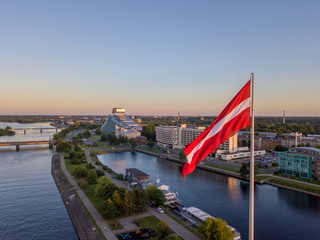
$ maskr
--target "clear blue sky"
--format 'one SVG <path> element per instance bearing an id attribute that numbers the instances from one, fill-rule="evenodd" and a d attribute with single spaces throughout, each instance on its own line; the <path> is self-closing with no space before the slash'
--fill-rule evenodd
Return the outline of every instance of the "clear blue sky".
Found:
<path id="1" fill-rule="evenodd" d="M 126 108 L 128 114 L 176 115 L 179 110 L 182 115 L 217 115 L 248 80 L 251 72 L 255 72 L 256 82 L 256 115 L 281 115 L 285 108 L 287 115 L 320 115 L 320 0 L 297 1 L 293 0 L 283 1 L 213 1 L 186 1 L 154 1 L 150 0 L 142 1 L 20 1 L 0 1 L 0 77 L 1 81 L 0 102 L 0 114 L 109 114 L 114 106 Z"/>

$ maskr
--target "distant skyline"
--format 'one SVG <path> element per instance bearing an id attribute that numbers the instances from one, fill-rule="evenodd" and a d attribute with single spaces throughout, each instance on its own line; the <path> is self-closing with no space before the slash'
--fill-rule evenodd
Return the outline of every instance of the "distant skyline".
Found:
<path id="1" fill-rule="evenodd" d="M 172 1 L 42 1 L 38 0 L 22 1 L 13 0 L 0 2 L 0 27 L 1 31 L 0 46 L 0 77 L 1 81 L 0 108 L 0 115 L 106 115 L 111 113 L 113 107 L 124 107 L 129 115 L 177 115 L 179 110 L 181 116 L 192 115 L 217 116 L 232 98 L 250 78 L 250 73 L 255 72 L 255 111 L 257 116 L 282 116 L 284 109 L 287 116 L 320 116 L 320 30 L 320 0 L 300 1 L 296 0 L 278 1 L 213 1 L 209 0 L 197 1 L 182 0 Z"/>

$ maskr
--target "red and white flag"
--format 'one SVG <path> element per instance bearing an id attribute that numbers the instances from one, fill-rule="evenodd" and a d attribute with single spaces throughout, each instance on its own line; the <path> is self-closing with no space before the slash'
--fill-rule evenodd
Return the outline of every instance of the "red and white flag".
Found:
<path id="1" fill-rule="evenodd" d="M 234 135 L 239 131 L 251 125 L 250 112 L 251 101 L 250 94 L 250 88 L 251 80 L 246 84 L 225 108 L 214 122 L 198 137 L 190 144 L 186 146 L 185 150 L 184 150 L 187 157 L 187 161 L 184 166 L 183 171 L 182 177 L 194 171 L 198 163 L 210 154 L 214 152 L 220 144 L 224 143 L 228 139 Z"/>

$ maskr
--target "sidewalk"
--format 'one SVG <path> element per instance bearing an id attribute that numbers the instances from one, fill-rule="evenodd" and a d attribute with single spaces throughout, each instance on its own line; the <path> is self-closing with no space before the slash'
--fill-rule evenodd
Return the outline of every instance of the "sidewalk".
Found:
<path id="1" fill-rule="evenodd" d="M 159 220 L 164 220 L 175 233 L 180 236 L 184 239 L 189 240 L 201 240 L 191 232 L 185 228 L 180 224 L 165 214 L 162 214 L 156 211 L 156 209 L 149 207 L 148 212 L 144 213 L 146 215 L 144 216 L 155 215 Z M 92 164 L 96 168 L 104 171 L 105 175 L 109 176 L 114 182 L 117 186 L 122 187 L 120 186 L 125 186 L 122 182 L 116 179 L 112 179 L 110 174 L 103 170 L 100 166 L 95 164 L 92 160 L 90 156 L 90 152 L 87 148 L 85 151 L 87 159 L 87 162 Z M 127 222 L 128 221 L 135 219 L 141 218 L 142 215 L 132 216 L 125 218 L 121 219 Z M 133 225 L 129 225 L 128 228 L 134 227 L 133 226 Z M 126 230 L 122 229 L 122 230 L 124 230 L 119 232 L 123 232 Z M 137 229 L 139 227 L 137 227 L 133 229 Z"/>
<path id="2" fill-rule="evenodd" d="M 86 195 L 78 185 L 77 183 L 69 172 L 66 168 L 63 154 L 60 154 L 61 164 L 61 168 L 71 184 L 77 192 L 82 201 L 99 227 L 103 233 L 107 240 L 117 240 L 116 236 L 115 235 L 109 227 L 106 222 L 87 197 Z"/>

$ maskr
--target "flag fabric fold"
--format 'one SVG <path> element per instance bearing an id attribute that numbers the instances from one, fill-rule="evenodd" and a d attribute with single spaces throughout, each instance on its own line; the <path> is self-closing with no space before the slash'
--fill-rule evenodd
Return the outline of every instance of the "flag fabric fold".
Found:
<path id="1" fill-rule="evenodd" d="M 246 85 L 242 88 L 232 100 L 225 108 L 214 122 L 198 137 L 190 144 L 186 146 L 185 150 L 184 150 L 187 157 L 187 161 L 184 166 L 183 171 L 182 177 L 194 171 L 198 163 L 210 154 L 214 152 L 217 148 L 220 145 L 239 131 L 251 125 L 250 112 L 251 101 L 250 94 L 250 87 L 251 81 L 249 80 Z"/>

